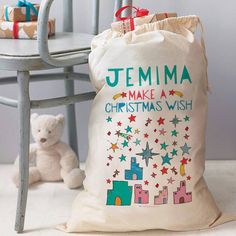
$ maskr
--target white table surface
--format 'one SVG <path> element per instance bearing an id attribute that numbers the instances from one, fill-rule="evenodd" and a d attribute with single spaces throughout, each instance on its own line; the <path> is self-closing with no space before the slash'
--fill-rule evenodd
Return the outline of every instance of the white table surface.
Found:
<path id="1" fill-rule="evenodd" d="M 158 230 L 142 232 L 111 234 L 96 233 L 88 234 L 67 234 L 54 229 L 54 226 L 58 224 L 66 221 L 70 213 L 72 202 L 79 190 L 68 190 L 63 183 L 46 183 L 42 184 L 39 184 L 30 189 L 29 193 L 26 220 L 25 229 L 26 227 L 25 236 L 48 236 L 79 235 L 120 235 L 118 236 L 126 235 L 149 236 L 153 235 L 157 236 L 168 235 L 178 236 L 182 235 L 193 236 L 236 236 L 236 222 L 231 222 L 207 231 L 189 232 L 181 233 Z M 214 196 L 221 210 L 227 212 L 236 213 L 236 161 L 208 161 L 206 165 L 206 174 L 205 174 L 208 185 Z M 17 190 L 11 181 L 10 177 L 12 166 L 8 165 L 0 165 L 0 236 L 10 236 L 17 235 L 14 231 L 14 223 L 16 204 Z"/>

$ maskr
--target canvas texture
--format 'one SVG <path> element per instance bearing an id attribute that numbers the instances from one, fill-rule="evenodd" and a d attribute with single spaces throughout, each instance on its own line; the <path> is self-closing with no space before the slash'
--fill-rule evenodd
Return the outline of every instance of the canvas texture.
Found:
<path id="1" fill-rule="evenodd" d="M 89 151 L 86 166 L 86 178 L 84 184 L 84 191 L 78 195 L 73 204 L 71 216 L 66 224 L 58 227 L 63 230 L 69 232 L 104 231 L 110 232 L 137 231 L 152 229 L 163 229 L 179 231 L 194 230 L 212 227 L 234 218 L 222 214 L 218 208 L 203 178 L 205 157 L 205 136 L 207 116 L 208 83 L 207 72 L 207 63 L 203 38 L 198 39 L 193 35 L 200 23 L 198 16 L 175 17 L 136 26 L 135 30 L 124 34 L 118 31 L 110 29 L 95 37 L 92 44 L 92 51 L 89 58 L 90 73 L 92 82 L 97 92 L 92 108 L 89 125 Z"/>

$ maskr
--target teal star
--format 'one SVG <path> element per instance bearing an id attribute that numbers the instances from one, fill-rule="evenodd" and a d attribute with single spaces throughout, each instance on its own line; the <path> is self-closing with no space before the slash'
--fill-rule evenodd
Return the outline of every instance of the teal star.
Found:
<path id="1" fill-rule="evenodd" d="M 126 147 L 128 147 L 128 141 L 124 140 L 124 142 L 120 144 L 124 145 L 123 146 L 123 148 Z"/>
<path id="2" fill-rule="evenodd" d="M 107 121 L 108 122 L 112 122 L 112 118 L 110 116 L 106 119 Z"/>
<path id="3" fill-rule="evenodd" d="M 182 145 L 181 147 L 180 147 L 183 152 L 182 155 L 186 154 L 184 153 L 189 154 L 189 150 L 192 148 L 188 146 L 186 142 L 183 147 Z"/>
<path id="4" fill-rule="evenodd" d="M 127 127 L 125 130 L 126 130 L 126 133 L 130 133 L 128 132 L 132 133 L 132 127 L 128 126 Z"/>
<path id="5" fill-rule="evenodd" d="M 190 119 L 190 117 L 186 115 L 184 118 L 185 122 L 189 121 Z"/>
<path id="6" fill-rule="evenodd" d="M 159 155 L 159 153 L 154 153 L 152 152 L 153 148 L 151 150 L 149 147 L 148 141 L 146 144 L 146 148 L 144 149 L 142 149 L 142 153 L 137 153 L 136 155 L 142 156 L 142 159 L 145 160 L 146 165 L 147 167 L 149 163 L 149 159 L 153 159 L 153 156 Z"/>
<path id="7" fill-rule="evenodd" d="M 171 135 L 177 137 L 178 133 L 176 130 L 172 130 L 174 131 L 171 131 Z"/>
<path id="8" fill-rule="evenodd" d="M 173 159 L 169 157 L 168 154 L 167 152 L 165 156 L 162 156 L 162 162 L 163 160 L 162 165 L 167 164 L 171 165 L 170 160 L 171 160 Z"/>
<path id="9" fill-rule="evenodd" d="M 174 123 L 172 124 L 176 127 L 179 123 L 180 122 L 182 121 L 178 118 L 177 118 L 176 114 L 175 117 L 169 122 Z"/>
<path id="10" fill-rule="evenodd" d="M 175 149 L 173 149 L 172 152 L 169 152 L 173 155 L 171 156 L 177 156 L 177 150 Z"/>
<path id="11" fill-rule="evenodd" d="M 136 139 L 134 143 L 135 143 L 136 146 L 140 145 L 141 141 L 140 139 Z"/>
<path id="12" fill-rule="evenodd" d="M 121 162 L 124 161 L 126 161 L 126 156 L 125 156 L 122 154 L 120 158 L 119 158 Z"/>
<path id="13" fill-rule="evenodd" d="M 168 146 L 165 142 L 159 145 L 161 145 L 161 151 L 162 149 L 166 150 L 166 149 L 169 145 Z"/>

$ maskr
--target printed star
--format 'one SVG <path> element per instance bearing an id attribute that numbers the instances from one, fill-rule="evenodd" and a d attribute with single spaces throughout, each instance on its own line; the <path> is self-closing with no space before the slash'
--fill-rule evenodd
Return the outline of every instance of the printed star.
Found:
<path id="1" fill-rule="evenodd" d="M 173 149 L 172 152 L 170 152 L 172 156 L 177 156 L 177 150 L 175 149 Z"/>
<path id="2" fill-rule="evenodd" d="M 186 142 L 183 147 L 182 145 L 181 147 L 180 147 L 183 153 L 182 154 L 183 156 L 186 152 L 186 154 L 189 154 L 189 150 L 192 148 L 188 146 Z"/>
<path id="3" fill-rule="evenodd" d="M 159 186 L 158 182 L 155 186 L 157 189 Z"/>
<path id="4" fill-rule="evenodd" d="M 150 182 L 146 180 L 144 181 L 145 185 L 148 185 L 149 183 Z"/>
<path id="5" fill-rule="evenodd" d="M 111 145 L 110 149 L 112 149 L 114 153 L 116 150 L 116 149 L 120 149 L 119 148 L 117 145 L 117 143 L 111 143 Z"/>
<path id="6" fill-rule="evenodd" d="M 150 136 L 147 134 L 148 133 L 144 134 L 144 138 L 148 138 Z"/>
<path id="7" fill-rule="evenodd" d="M 117 168 L 114 172 L 113 178 L 114 177 L 115 178 L 118 174 L 119 176 L 120 171 L 118 171 Z"/>
<path id="8" fill-rule="evenodd" d="M 187 126 L 185 129 L 185 131 L 189 131 L 189 127 Z"/>
<path id="9" fill-rule="evenodd" d="M 186 165 L 188 160 L 189 159 L 187 159 L 183 157 L 184 158 L 180 161 L 182 165 Z"/>
<path id="10" fill-rule="evenodd" d="M 160 131 L 159 129 L 160 135 L 163 135 L 164 136 L 167 131 L 163 130 L 165 129 L 163 127 Z"/>
<path id="11" fill-rule="evenodd" d="M 171 169 L 172 173 L 174 173 L 176 176 L 178 174 L 177 171 L 176 167 L 172 167 Z"/>
<path id="12" fill-rule="evenodd" d="M 187 141 L 190 136 L 186 134 L 185 135 L 184 137 Z"/>
<path id="13" fill-rule="evenodd" d="M 175 127 L 176 129 L 176 127 L 179 123 L 180 121 L 181 123 L 181 120 L 177 118 L 176 114 L 175 117 L 169 122 L 173 123 L 173 124 Z"/>
<path id="14" fill-rule="evenodd" d="M 170 96 L 174 96 L 175 92 L 174 90 L 170 90 L 169 93 Z"/>
<path id="15" fill-rule="evenodd" d="M 117 123 L 118 126 L 122 126 L 122 124 L 120 121 L 118 122 Z"/>
<path id="16" fill-rule="evenodd" d="M 173 184 L 174 180 L 175 181 L 171 176 L 168 180 L 167 178 L 168 184 Z"/>
<path id="17" fill-rule="evenodd" d="M 117 132 L 116 130 L 115 136 L 116 134 L 119 138 L 121 132 L 120 131 L 119 129 Z"/>
<path id="18" fill-rule="evenodd" d="M 106 119 L 107 121 L 108 122 L 112 122 L 112 118 L 110 116 Z"/>
<path id="19" fill-rule="evenodd" d="M 148 126 L 148 123 L 149 125 L 152 121 L 149 117 L 146 121 L 146 124 L 144 125 Z"/>
<path id="20" fill-rule="evenodd" d="M 156 169 L 157 169 L 158 165 L 155 163 L 154 165 L 153 163 L 153 168 Z"/>
<path id="21" fill-rule="evenodd" d="M 162 170 L 160 170 L 162 173 L 162 175 L 167 174 L 168 174 L 168 168 L 167 168 L 163 166 Z"/>
<path id="22" fill-rule="evenodd" d="M 132 150 L 132 148 L 129 148 L 130 153 Z"/>
<path id="23" fill-rule="evenodd" d="M 110 166 L 110 163 L 105 164 L 108 166 Z"/>
<path id="24" fill-rule="evenodd" d="M 110 156 L 109 154 L 108 158 L 111 162 L 113 158 L 111 155 Z"/>
<path id="25" fill-rule="evenodd" d="M 157 139 L 155 139 L 155 143 L 158 143 L 160 141 Z"/>
<path id="26" fill-rule="evenodd" d="M 154 129 L 154 132 L 157 132 L 157 129 Z"/>
<path id="27" fill-rule="evenodd" d="M 127 97 L 127 93 L 122 92 L 121 95 L 122 99 L 123 98 Z"/>
<path id="28" fill-rule="evenodd" d="M 178 133 L 176 130 L 172 130 L 174 131 L 171 131 L 171 135 L 177 137 Z"/>
<path id="29" fill-rule="evenodd" d="M 158 121 L 157 119 L 158 124 L 160 125 L 164 125 L 164 123 L 165 119 L 161 117 L 160 117 Z"/>
<path id="30" fill-rule="evenodd" d="M 131 121 L 129 122 L 135 122 L 136 120 L 135 121 L 136 117 L 136 116 L 131 115 L 128 119 Z"/>
<path id="31" fill-rule="evenodd" d="M 184 118 L 185 122 L 188 122 L 190 119 L 190 117 L 186 115 Z"/>
<path id="32" fill-rule="evenodd" d="M 161 145 L 161 151 L 162 149 L 166 150 L 166 149 L 169 145 L 168 146 L 165 142 L 159 145 Z"/>
<path id="33" fill-rule="evenodd" d="M 187 176 L 187 180 L 190 181 L 191 180 L 191 176 Z"/>
<path id="34" fill-rule="evenodd" d="M 165 156 L 162 156 L 162 162 L 163 160 L 162 165 L 167 164 L 171 165 L 170 161 L 174 158 L 170 158 L 168 155 L 168 154 L 167 152 Z"/>
<path id="35" fill-rule="evenodd" d="M 140 133 L 139 129 L 136 129 L 135 132 L 135 134 L 139 134 Z"/>
<path id="36" fill-rule="evenodd" d="M 152 152 L 153 148 L 151 150 L 149 147 L 148 141 L 146 144 L 146 148 L 144 149 L 142 149 L 142 153 L 137 153 L 136 155 L 142 156 L 142 159 L 145 160 L 146 165 L 147 167 L 149 163 L 149 159 L 153 159 L 153 156 L 159 155 L 159 153 L 154 153 Z"/>
<path id="37" fill-rule="evenodd" d="M 122 154 L 120 158 L 119 158 L 121 162 L 124 161 L 126 161 L 126 156 L 125 156 Z"/>
<path id="38" fill-rule="evenodd" d="M 106 180 L 107 184 L 110 184 L 112 182 L 110 181 L 112 180 L 108 179 Z"/>
<path id="39" fill-rule="evenodd" d="M 136 139 L 134 143 L 135 143 L 136 146 L 140 145 L 141 141 L 140 139 Z"/>
<path id="40" fill-rule="evenodd" d="M 128 147 L 128 143 L 125 139 L 123 143 L 120 143 L 123 145 L 123 149 L 125 147 Z"/>
<path id="41" fill-rule="evenodd" d="M 132 127 L 128 126 L 127 127 L 125 130 L 126 130 L 126 133 L 130 133 L 128 132 L 132 133 Z"/>
<path id="42" fill-rule="evenodd" d="M 157 174 L 153 172 L 151 175 L 151 177 L 155 178 Z"/>
<path id="43" fill-rule="evenodd" d="M 111 134 L 110 130 L 107 134 L 109 137 Z"/>
<path id="44" fill-rule="evenodd" d="M 177 141 L 174 141 L 172 144 L 173 146 L 177 146 Z"/>

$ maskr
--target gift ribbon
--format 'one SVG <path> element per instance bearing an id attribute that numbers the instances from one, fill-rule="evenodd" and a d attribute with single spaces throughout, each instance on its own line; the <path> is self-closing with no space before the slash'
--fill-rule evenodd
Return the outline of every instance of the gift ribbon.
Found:
<path id="1" fill-rule="evenodd" d="M 134 23 L 134 17 L 139 17 L 147 16 L 149 14 L 149 10 L 145 9 L 135 8 L 137 7 L 127 5 L 127 6 L 122 7 L 118 10 L 117 11 L 115 14 L 116 19 L 119 21 L 123 21 L 128 20 L 130 21 L 130 27 L 131 31 L 133 31 L 135 27 Z M 131 16 L 124 17 L 121 17 L 122 12 L 127 9 L 129 8 L 137 10 L 135 11 L 135 15 L 133 18 L 132 14 Z"/>
<path id="2" fill-rule="evenodd" d="M 25 7 L 26 9 L 26 21 L 30 21 L 31 11 L 32 11 L 35 16 L 38 16 L 38 11 L 33 4 L 26 0 L 18 0 L 17 7 Z M 6 21 L 10 21 L 9 20 L 8 5 L 6 8 L 5 6 L 5 17 Z"/>
<path id="3" fill-rule="evenodd" d="M 19 26 L 18 22 L 14 22 L 13 25 L 13 37 L 14 39 L 18 39 L 19 37 Z"/>

